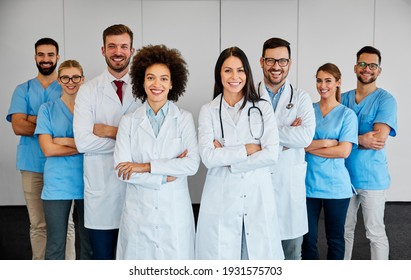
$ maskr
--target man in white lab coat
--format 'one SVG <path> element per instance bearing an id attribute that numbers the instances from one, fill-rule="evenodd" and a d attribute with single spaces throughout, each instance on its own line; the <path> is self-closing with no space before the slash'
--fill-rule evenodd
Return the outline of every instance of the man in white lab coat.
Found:
<path id="1" fill-rule="evenodd" d="M 289 42 L 280 38 L 270 38 L 264 44 L 260 64 L 263 71 L 264 79 L 259 85 L 258 89 L 261 97 L 271 102 L 273 108 L 276 115 L 280 141 L 280 150 L 279 159 L 272 176 L 276 197 L 282 243 L 285 259 L 297 260 L 301 258 L 301 247 L 304 235 L 308 230 L 305 183 L 306 167 L 304 148 L 312 142 L 315 131 L 315 117 L 311 99 L 308 93 L 300 89 L 293 88 L 287 77 L 292 63 L 290 46 Z"/>
<path id="2" fill-rule="evenodd" d="M 134 52 L 133 44 L 133 33 L 127 26 L 120 24 L 108 27 L 104 32 L 102 52 L 107 64 L 107 68 L 101 75 L 86 83 L 80 88 L 76 100 L 73 125 L 76 145 L 79 152 L 84 153 L 84 192 L 85 227 L 90 229 L 90 240 L 92 244 L 94 259 L 114 259 L 125 188 L 125 183 L 118 180 L 113 167 L 113 155 L 117 130 L 120 120 L 123 115 L 136 110 L 140 103 L 135 100 L 132 95 L 132 87 L 129 75 L 129 68 L 130 60 Z"/>

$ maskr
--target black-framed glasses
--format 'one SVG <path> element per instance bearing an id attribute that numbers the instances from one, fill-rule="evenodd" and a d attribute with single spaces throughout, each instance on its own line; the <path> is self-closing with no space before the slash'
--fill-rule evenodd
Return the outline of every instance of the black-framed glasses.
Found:
<path id="1" fill-rule="evenodd" d="M 75 84 L 80 83 L 82 79 L 82 76 L 76 75 L 75 75 L 71 77 L 67 76 L 61 76 L 59 77 L 60 81 L 64 84 L 68 84 L 70 81 L 70 80 Z"/>
<path id="2" fill-rule="evenodd" d="M 278 61 L 278 65 L 281 67 L 284 67 L 288 65 L 290 59 L 284 58 L 277 59 L 273 58 L 264 57 L 263 59 L 266 65 L 268 66 L 272 66 L 276 64 Z"/>
<path id="3" fill-rule="evenodd" d="M 357 62 L 357 67 L 361 68 L 359 69 L 364 69 L 368 66 L 369 69 L 371 70 L 375 70 L 379 68 L 379 65 L 375 63 L 358 62 Z"/>

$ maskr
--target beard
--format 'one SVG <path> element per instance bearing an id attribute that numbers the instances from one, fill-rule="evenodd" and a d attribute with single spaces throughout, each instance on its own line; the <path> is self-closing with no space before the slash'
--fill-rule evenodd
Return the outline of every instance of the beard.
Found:
<path id="1" fill-rule="evenodd" d="M 42 63 L 37 63 L 36 65 L 38 69 L 38 70 L 42 75 L 47 76 L 51 75 L 55 70 L 57 65 L 50 62 L 40 62 Z M 52 65 L 48 68 L 44 68 L 41 66 L 46 64 L 50 64 Z"/>
<path id="2" fill-rule="evenodd" d="M 127 60 L 125 60 L 123 64 L 118 65 L 114 65 L 110 59 L 106 57 L 105 59 L 107 64 L 109 68 L 118 73 L 120 73 L 124 71 L 128 66 L 130 62 L 131 58 L 130 56 Z"/>
<path id="3" fill-rule="evenodd" d="M 375 76 L 371 76 L 369 79 L 365 80 L 362 76 L 358 75 L 357 76 L 357 80 L 361 82 L 362 84 L 366 84 L 364 85 L 370 84 L 376 81 L 377 77 Z"/>

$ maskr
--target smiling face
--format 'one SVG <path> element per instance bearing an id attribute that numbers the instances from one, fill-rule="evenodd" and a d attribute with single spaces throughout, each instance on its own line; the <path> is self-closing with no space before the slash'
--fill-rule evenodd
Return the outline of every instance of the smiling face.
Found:
<path id="1" fill-rule="evenodd" d="M 279 65 L 277 60 L 274 64 L 270 66 L 265 63 L 263 58 L 260 59 L 260 64 L 263 70 L 264 80 L 266 85 L 277 90 L 283 85 L 288 75 L 291 65 L 291 61 L 290 56 L 286 47 L 279 47 L 275 48 L 270 48 L 265 50 L 264 58 L 270 58 L 278 60 L 281 59 L 290 59 L 287 65 L 283 67 Z"/>
<path id="2" fill-rule="evenodd" d="M 147 95 L 147 100 L 150 106 L 155 113 L 167 102 L 168 98 L 168 92 L 172 89 L 171 74 L 169 69 L 166 65 L 162 64 L 154 64 L 146 68 L 144 82 L 144 88 Z"/>
<path id="3" fill-rule="evenodd" d="M 239 58 L 234 56 L 231 56 L 226 59 L 222 65 L 220 73 L 221 77 L 221 80 L 223 87 L 224 94 L 241 94 L 246 82 L 246 74 L 242 62 Z"/>
<path id="4" fill-rule="evenodd" d="M 121 77 L 128 71 L 128 67 L 132 56 L 134 52 L 134 48 L 132 48 L 131 43 L 131 39 L 129 34 L 125 33 L 120 35 L 110 35 L 105 38 L 105 45 L 102 49 L 102 53 L 105 59 L 110 71 L 116 78 L 117 76 Z"/>
<path id="5" fill-rule="evenodd" d="M 354 67 L 354 72 L 356 73 L 358 82 L 362 83 L 363 84 L 369 84 L 374 83 L 380 74 L 381 73 L 381 69 L 379 66 L 376 70 L 371 70 L 367 65 L 364 69 L 356 64 Z M 367 64 L 375 64 L 379 65 L 379 60 L 377 54 L 364 53 L 359 56 L 357 63 L 359 62 L 364 62 Z"/>
<path id="6" fill-rule="evenodd" d="M 40 45 L 36 48 L 35 59 L 36 63 L 39 73 L 45 76 L 48 76 L 52 74 L 56 68 L 59 57 L 56 47 L 53 45 Z"/>
<path id="7" fill-rule="evenodd" d="M 60 84 L 62 88 L 63 94 L 71 95 L 75 95 L 84 81 L 81 70 L 75 67 L 69 67 L 71 68 L 66 68 L 61 70 L 59 73 L 58 83 Z"/>
<path id="8" fill-rule="evenodd" d="M 341 80 L 337 81 L 335 77 L 331 74 L 328 72 L 320 70 L 317 74 L 316 77 L 316 84 L 317 90 L 320 95 L 322 99 L 335 98 L 336 100 L 336 96 L 337 88 L 341 86 Z"/>

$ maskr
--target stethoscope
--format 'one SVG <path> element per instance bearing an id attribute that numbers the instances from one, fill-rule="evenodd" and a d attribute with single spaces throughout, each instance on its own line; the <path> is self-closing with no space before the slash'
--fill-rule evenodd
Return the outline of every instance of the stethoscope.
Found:
<path id="1" fill-rule="evenodd" d="M 259 107 L 255 106 L 255 102 L 253 101 L 252 100 L 253 105 L 248 109 L 248 120 L 250 133 L 254 140 L 260 140 L 264 133 L 264 120 L 262 112 Z M 259 136 L 255 136 L 252 130 L 251 123 L 251 112 L 253 109 L 258 111 L 259 115 L 261 119 L 261 127 Z M 225 143 L 224 132 L 222 118 L 221 113 L 222 107 L 223 93 L 221 93 L 220 104 L 219 111 L 220 127 L 221 125 L 222 144 L 224 147 Z"/>
<path id="2" fill-rule="evenodd" d="M 291 95 L 289 101 L 290 102 L 286 105 L 286 109 L 291 110 L 289 109 L 293 108 L 294 104 L 292 103 L 293 95 L 293 87 L 290 83 L 291 93 Z M 258 95 L 261 96 L 260 93 L 260 91 L 261 81 L 258 85 Z"/>

